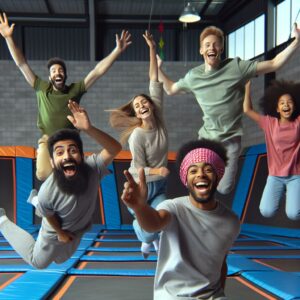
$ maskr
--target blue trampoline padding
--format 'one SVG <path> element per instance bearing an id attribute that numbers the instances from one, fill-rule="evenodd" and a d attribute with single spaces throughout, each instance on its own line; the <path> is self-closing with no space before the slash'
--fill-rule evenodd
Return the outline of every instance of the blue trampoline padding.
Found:
<path id="1" fill-rule="evenodd" d="M 299 259 L 300 261 L 300 255 L 291 255 L 287 254 L 287 255 L 282 254 L 278 255 L 267 255 L 269 254 L 263 255 L 259 254 L 259 255 L 254 254 L 248 255 L 249 254 L 243 256 L 247 257 L 245 258 L 252 259 Z"/>
<path id="2" fill-rule="evenodd" d="M 245 272 L 241 275 L 248 280 L 265 289 L 273 294 L 278 296 L 285 300 L 289 300 L 294 299 L 300 296 L 300 284 L 299 277 L 291 273 L 278 271 L 274 270 L 269 272 Z"/>
<path id="3" fill-rule="evenodd" d="M 78 259 L 86 253 L 86 251 L 84 250 L 79 250 L 75 251 L 72 255 L 71 258 Z"/>
<path id="4" fill-rule="evenodd" d="M 257 144 L 259 145 L 255 145 L 248 148 L 245 154 L 246 155 L 250 155 L 265 154 L 266 152 L 266 144 Z"/>
<path id="5" fill-rule="evenodd" d="M 228 254 L 227 259 L 227 264 L 228 268 L 227 275 L 232 275 L 243 272 L 250 271 L 268 271 L 272 270 L 271 268 L 255 262 L 243 256 L 235 254 L 233 255 Z"/>
<path id="6" fill-rule="evenodd" d="M 135 243 L 140 241 L 136 239 L 97 239 L 99 238 L 95 239 L 95 242 L 119 242 L 117 243 L 122 242 L 130 243 L 133 242 L 131 243 L 135 242 Z"/>
<path id="7" fill-rule="evenodd" d="M 93 240 L 81 240 L 79 245 L 77 249 L 78 250 L 85 250 L 91 246 L 94 242 Z"/>
<path id="8" fill-rule="evenodd" d="M 127 232 L 122 231 L 118 232 L 103 232 L 99 233 L 99 236 L 115 236 L 130 235 L 135 235 L 134 231 L 131 232 Z"/>
<path id="9" fill-rule="evenodd" d="M 11 253 L 1 254 L 1 251 L 0 253 L 0 259 L 19 259 L 21 258 L 20 255 L 19 255 L 16 253 Z"/>
<path id="10" fill-rule="evenodd" d="M 33 186 L 33 180 L 32 171 L 33 173 L 32 159 L 26 158 L 16 157 L 16 193 L 17 215 L 16 224 L 21 227 L 24 228 L 33 224 L 33 206 L 27 203 L 27 198 Z"/>
<path id="11" fill-rule="evenodd" d="M 234 251 L 241 250 L 297 250 L 300 248 L 298 247 L 279 246 L 252 246 L 246 245 L 248 246 L 233 246 L 230 250 Z"/>
<path id="12" fill-rule="evenodd" d="M 102 195 L 105 220 L 106 225 L 111 227 L 112 228 L 119 228 L 121 224 L 121 219 L 119 203 L 118 198 L 119 198 L 118 194 L 116 181 L 114 173 L 115 173 L 113 164 L 111 164 L 107 167 L 111 172 L 112 174 L 104 177 L 100 182 Z"/>
<path id="13" fill-rule="evenodd" d="M 89 269 L 85 269 L 81 270 L 71 268 L 68 272 L 69 275 L 93 275 L 112 276 L 154 276 L 155 274 L 155 270 L 150 269 L 146 270 L 115 270 Z"/>
<path id="14" fill-rule="evenodd" d="M 252 155 L 250 156 L 246 156 L 241 172 L 234 196 L 232 207 L 232 209 L 240 218 L 242 215 L 243 211 L 247 197 L 252 178 L 253 177 L 248 175 L 253 173 L 255 168 L 257 157 L 258 156 Z"/>
<path id="15" fill-rule="evenodd" d="M 22 276 L 18 278 L 12 283 L 3 289 L 0 293 L 0 299 L 11 300 L 9 299 L 18 300 L 22 300 L 27 299 L 34 300 L 47 299 L 47 297 L 64 277 L 64 273 L 54 272 L 42 272 L 33 270 L 28 272 Z"/>
<path id="16" fill-rule="evenodd" d="M 43 270 L 38 270 L 41 272 L 45 271 L 48 272 L 48 271 L 55 272 L 65 273 L 68 269 L 72 268 L 77 263 L 79 258 L 69 258 L 68 260 L 60 264 L 52 263 L 45 269 Z"/>
<path id="17" fill-rule="evenodd" d="M 244 223 L 243 225 L 242 223 L 242 231 L 246 234 L 248 233 L 246 232 L 253 233 L 258 233 L 281 236 L 293 237 L 300 238 L 300 230 L 298 229 L 294 229 L 277 227 L 267 226 L 251 224 Z"/>
<path id="18" fill-rule="evenodd" d="M 139 252 L 141 251 L 139 247 L 124 247 L 120 248 L 104 247 L 91 247 L 87 249 L 87 251 L 102 252 Z"/>
<path id="19" fill-rule="evenodd" d="M 16 265 L 0 265 L 0 272 L 14 272 L 12 273 L 19 272 L 25 272 L 30 270 L 34 270 L 35 269 L 31 266 L 27 264 L 20 264 Z"/>
<path id="20" fill-rule="evenodd" d="M 126 262 L 149 261 L 153 262 L 157 261 L 157 257 L 155 256 L 150 256 L 146 259 L 143 258 L 142 255 L 138 256 L 91 256 L 83 255 L 80 260 L 83 261 L 91 261 L 110 262 L 117 262 L 119 261 Z"/>
<path id="21" fill-rule="evenodd" d="M 0 246 L 0 251 L 10 251 L 15 250 L 10 246 Z"/>

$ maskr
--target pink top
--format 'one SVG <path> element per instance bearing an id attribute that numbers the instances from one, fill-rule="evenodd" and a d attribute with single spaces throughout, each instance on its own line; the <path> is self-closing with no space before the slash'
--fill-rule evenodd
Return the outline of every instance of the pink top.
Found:
<path id="1" fill-rule="evenodd" d="M 260 116 L 258 123 L 260 127 L 264 130 L 267 149 L 267 154 L 268 163 L 269 175 L 274 176 L 279 176 L 300 175 L 300 115 L 293 122 L 285 123 L 280 123 L 278 119 L 274 117 L 268 116 Z"/>

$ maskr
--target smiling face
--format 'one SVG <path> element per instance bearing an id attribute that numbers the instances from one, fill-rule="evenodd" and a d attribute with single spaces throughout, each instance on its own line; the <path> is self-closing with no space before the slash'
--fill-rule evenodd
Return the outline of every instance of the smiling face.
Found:
<path id="1" fill-rule="evenodd" d="M 65 86 L 66 76 L 64 69 L 61 65 L 57 64 L 54 64 L 50 67 L 49 72 L 50 72 L 49 79 L 53 86 L 55 90 L 63 91 L 61 90 L 63 90 Z"/>
<path id="2" fill-rule="evenodd" d="M 51 160 L 52 167 L 64 174 L 65 179 L 72 179 L 78 173 L 78 168 L 82 162 L 82 157 L 77 144 L 72 140 L 63 140 L 55 143 L 53 147 L 53 157 Z"/>
<path id="3" fill-rule="evenodd" d="M 221 61 L 221 55 L 223 51 L 223 47 L 221 39 L 217 36 L 215 35 L 207 35 L 202 41 L 200 47 L 200 53 L 203 57 L 205 64 L 205 69 L 208 70 L 214 69 L 218 67 Z"/>
<path id="4" fill-rule="evenodd" d="M 280 117 L 280 120 L 284 122 L 285 121 L 290 121 L 293 113 L 295 109 L 294 101 L 290 94 L 285 94 L 281 96 L 280 96 L 277 103 L 277 110 L 275 110 L 279 113 Z"/>
<path id="5" fill-rule="evenodd" d="M 153 106 L 151 102 L 143 96 L 141 95 L 139 96 L 138 96 L 133 100 L 132 104 L 135 114 L 138 119 L 145 120 L 151 118 L 153 115 Z"/>
<path id="6" fill-rule="evenodd" d="M 215 206 L 214 194 L 218 183 L 217 178 L 216 172 L 210 164 L 203 162 L 198 162 L 200 163 L 195 163 L 190 166 L 187 173 L 187 187 L 189 191 L 192 204 L 199 208 L 204 209 L 213 209 Z"/>

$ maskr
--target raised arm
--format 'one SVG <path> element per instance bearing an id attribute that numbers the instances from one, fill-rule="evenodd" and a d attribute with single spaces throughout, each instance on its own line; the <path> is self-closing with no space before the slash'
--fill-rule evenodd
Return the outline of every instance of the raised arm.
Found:
<path id="1" fill-rule="evenodd" d="M 160 82 L 163 82 L 163 86 L 165 91 L 168 95 L 174 95 L 180 93 L 181 91 L 182 90 L 178 89 L 174 81 L 173 81 L 163 72 L 161 68 L 162 66 L 162 61 L 158 54 L 157 56 L 156 54 L 158 66 L 158 78 Z"/>
<path id="2" fill-rule="evenodd" d="M 87 90 L 94 84 L 96 80 L 106 73 L 120 55 L 121 53 L 125 51 L 128 46 L 132 43 L 130 40 L 131 36 L 128 31 L 123 30 L 120 38 L 117 33 L 116 36 L 116 46 L 112 52 L 97 64 L 93 70 L 85 77 L 84 81 L 86 90 Z"/>
<path id="3" fill-rule="evenodd" d="M 106 166 L 110 164 L 116 155 L 120 152 L 122 148 L 119 142 L 117 141 L 109 135 L 97 128 L 92 125 L 88 117 L 88 115 L 84 108 L 80 106 L 75 102 L 70 100 L 68 106 L 73 115 L 74 116 L 68 116 L 68 118 L 73 125 L 78 129 L 83 131 L 86 133 L 100 145 L 104 148 L 100 153 L 101 158 Z"/>
<path id="4" fill-rule="evenodd" d="M 139 168 L 139 183 L 136 183 L 131 175 L 128 171 L 124 171 L 127 181 L 124 185 L 124 189 L 121 198 L 125 205 L 132 209 L 135 213 L 138 222 L 143 229 L 149 232 L 154 232 L 162 230 L 170 221 L 171 217 L 169 212 L 165 210 L 156 210 L 149 206 L 146 201 L 147 199 L 147 188 L 144 170 Z"/>
<path id="5" fill-rule="evenodd" d="M 256 74 L 258 75 L 276 71 L 285 64 L 299 47 L 300 43 L 300 28 L 297 27 L 297 23 L 295 23 L 293 29 L 292 36 L 296 37 L 295 38 L 291 44 L 286 48 L 278 54 L 271 60 L 264 61 L 260 62 L 258 62 L 257 67 Z"/>
<path id="6" fill-rule="evenodd" d="M 144 38 L 149 47 L 150 62 L 149 69 L 149 77 L 150 81 L 158 81 L 158 68 L 156 56 L 156 44 L 153 38 L 152 34 L 150 34 L 147 30 L 143 36 Z"/>
<path id="7" fill-rule="evenodd" d="M 245 93 L 243 105 L 243 109 L 245 114 L 249 117 L 256 122 L 258 122 L 260 114 L 253 110 L 251 98 L 251 83 L 252 82 L 248 81 L 245 86 Z"/>
<path id="8" fill-rule="evenodd" d="M 13 38 L 13 32 L 15 24 L 11 24 L 11 26 L 9 26 L 8 20 L 6 14 L 4 13 L 1 15 L 0 13 L 0 31 L 1 35 L 5 38 L 8 48 L 13 59 L 16 64 L 31 87 L 33 87 L 35 82 L 36 76 L 28 64 L 23 54 L 20 50 L 16 45 Z"/>

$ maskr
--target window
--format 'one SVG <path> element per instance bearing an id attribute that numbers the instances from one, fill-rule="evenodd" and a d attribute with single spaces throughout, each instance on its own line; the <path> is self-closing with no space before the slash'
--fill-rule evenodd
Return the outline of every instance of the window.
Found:
<path id="1" fill-rule="evenodd" d="M 290 37 L 291 32 L 292 28 L 294 22 L 300 22 L 300 18 L 299 14 L 300 8 L 300 1 L 298 0 L 284 0 L 284 1 L 277 5 L 276 8 L 276 45 L 278 45 L 287 41 Z"/>
<path id="2" fill-rule="evenodd" d="M 227 49 L 228 57 L 234 57 L 238 56 L 242 59 L 250 59 L 263 53 L 265 48 L 265 15 L 261 15 L 261 16 L 241 27 L 228 35 L 228 47 Z"/>

